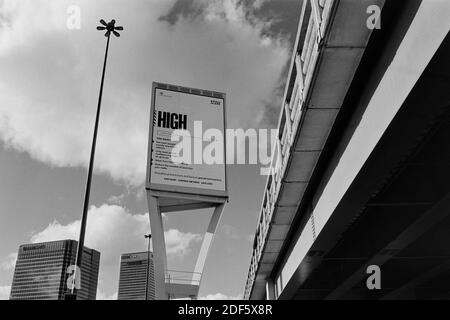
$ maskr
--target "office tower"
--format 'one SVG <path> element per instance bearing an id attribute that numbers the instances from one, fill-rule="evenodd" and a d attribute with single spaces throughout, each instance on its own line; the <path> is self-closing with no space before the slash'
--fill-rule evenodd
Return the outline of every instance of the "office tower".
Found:
<path id="1" fill-rule="evenodd" d="M 21 245 L 19 249 L 11 290 L 10 299 L 43 300 L 60 300 L 64 299 L 64 294 L 70 289 L 67 289 L 67 280 L 70 275 L 66 272 L 68 267 L 75 264 L 77 248 L 77 241 L 71 240 L 56 241 Z M 81 271 L 81 288 L 78 292 L 77 299 L 86 300 L 95 300 L 96 296 L 100 256 L 100 252 L 85 247 L 83 254 L 83 263 Z"/>
<path id="2" fill-rule="evenodd" d="M 147 288 L 147 300 L 155 300 L 155 285 L 154 274 L 153 253 L 149 252 L 140 252 L 138 253 L 129 253 L 121 255 L 120 272 L 118 300 L 145 300 L 146 296 L 146 286 Z"/>

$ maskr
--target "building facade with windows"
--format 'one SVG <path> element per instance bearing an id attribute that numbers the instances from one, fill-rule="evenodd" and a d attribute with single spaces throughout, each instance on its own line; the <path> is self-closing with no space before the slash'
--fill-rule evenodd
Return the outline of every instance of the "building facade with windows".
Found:
<path id="1" fill-rule="evenodd" d="M 58 241 L 20 245 L 14 273 L 10 296 L 10 300 L 63 300 L 65 293 L 70 289 L 67 289 L 67 280 L 70 275 L 66 272 L 68 267 L 75 264 L 77 249 L 77 241 L 71 240 L 62 240 Z M 96 300 L 100 255 L 98 251 L 84 247 L 83 262 L 81 271 L 81 288 L 78 292 L 77 298 L 83 300 Z"/>
<path id="2" fill-rule="evenodd" d="M 137 253 L 127 253 L 121 255 L 120 272 L 119 283 L 118 300 L 146 300 L 146 287 L 147 289 L 147 300 L 155 300 L 155 286 L 154 271 L 153 252 L 139 252 Z"/>

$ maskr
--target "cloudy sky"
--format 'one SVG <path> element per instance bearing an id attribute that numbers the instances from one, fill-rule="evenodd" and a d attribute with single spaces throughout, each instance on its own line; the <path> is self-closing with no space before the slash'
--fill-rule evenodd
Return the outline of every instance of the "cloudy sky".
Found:
<path id="1" fill-rule="evenodd" d="M 300 7 L 300 0 L 72 0 L 0 0 L 0 298 L 8 298 L 15 262 L 15 254 L 20 244 L 68 238 L 78 239 L 79 223 L 82 208 L 87 166 L 106 37 L 95 29 L 100 18 L 107 20 L 114 18 L 126 28 L 121 37 L 112 39 L 104 94 L 88 223 L 86 245 L 101 252 L 98 298 L 112 298 L 117 294 L 120 253 L 146 250 L 144 234 L 150 232 L 144 188 L 151 82 L 157 81 L 226 92 L 229 128 L 271 128 L 275 125 L 281 103 L 281 94 L 286 76 L 286 65 L 290 58 Z M 230 203 L 226 208 L 208 259 L 200 296 L 208 298 L 225 298 L 240 297 L 244 288 L 265 178 L 259 175 L 259 166 L 234 165 L 229 167 Z M 191 270 L 212 210 L 201 210 L 196 212 L 173 213 L 166 216 L 165 225 L 170 269 Z M 72 4 L 80 8 L 81 28 L 69 29 L 67 25 Z"/>

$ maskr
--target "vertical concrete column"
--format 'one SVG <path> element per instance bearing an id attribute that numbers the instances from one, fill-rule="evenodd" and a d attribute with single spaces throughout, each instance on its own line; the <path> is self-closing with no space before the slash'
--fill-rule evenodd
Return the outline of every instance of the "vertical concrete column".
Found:
<path id="1" fill-rule="evenodd" d="M 197 282 L 200 283 L 205 265 L 208 252 L 211 245 L 213 241 L 217 226 L 220 220 L 225 204 L 223 203 L 217 205 L 214 209 L 211 219 L 206 232 L 204 236 L 197 261 L 194 269 L 194 273 L 192 281 L 195 283 Z"/>
<path id="2" fill-rule="evenodd" d="M 266 282 L 266 299 L 269 300 L 276 300 L 275 287 L 275 283 L 273 279 L 272 278 L 268 278 Z"/>
<path id="3" fill-rule="evenodd" d="M 155 289 L 155 296 L 156 300 L 167 300 L 168 296 L 166 290 L 165 278 L 165 274 L 167 267 L 167 260 L 163 225 L 162 216 L 159 207 L 157 198 L 153 196 L 147 195 L 151 229 L 153 247 L 154 263 Z"/>

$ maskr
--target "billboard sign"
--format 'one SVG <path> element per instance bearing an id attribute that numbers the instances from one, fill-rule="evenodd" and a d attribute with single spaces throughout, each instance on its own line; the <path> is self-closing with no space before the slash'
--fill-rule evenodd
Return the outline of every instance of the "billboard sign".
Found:
<path id="1" fill-rule="evenodd" d="M 147 169 L 147 189 L 152 190 L 212 196 L 227 196 L 225 154 L 225 94 L 221 93 L 158 83 L 153 83 L 149 144 L 149 151 Z M 204 159 L 204 151 L 212 141 L 203 134 L 210 130 L 220 134 L 222 141 L 215 145 L 214 153 L 220 154 L 220 161 L 209 161 Z M 174 160 L 181 155 L 183 160 Z"/>

